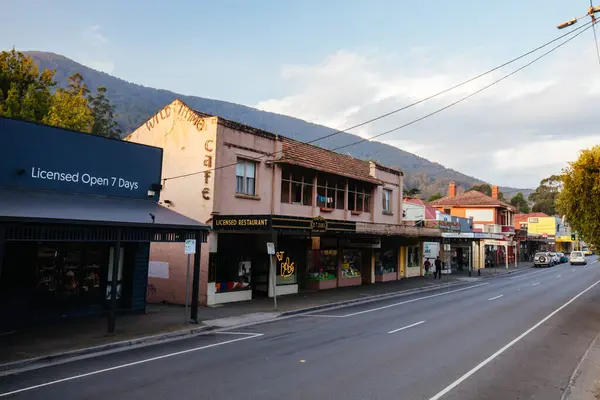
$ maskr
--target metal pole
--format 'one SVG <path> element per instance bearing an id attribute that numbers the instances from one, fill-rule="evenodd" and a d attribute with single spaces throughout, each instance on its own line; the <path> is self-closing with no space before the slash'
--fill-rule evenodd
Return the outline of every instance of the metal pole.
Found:
<path id="1" fill-rule="evenodd" d="M 192 281 L 192 296 L 190 316 L 190 322 L 198 324 L 198 310 L 199 296 L 200 274 L 200 266 L 201 248 L 201 244 L 203 232 L 198 231 L 196 234 L 196 252 L 194 255 L 193 276 Z"/>
<path id="2" fill-rule="evenodd" d="M 115 331 L 116 319 L 117 295 L 117 284 L 119 268 L 120 260 L 121 240 L 120 242 L 121 232 L 120 228 L 117 232 L 117 240 L 114 247 L 113 260 L 112 272 L 111 281 L 111 287 L 110 308 L 108 326 L 108 333 L 113 335 Z"/>
<path id="3" fill-rule="evenodd" d="M 270 256 L 270 273 L 273 291 L 274 307 L 276 310 L 277 308 L 277 302 L 276 283 L 276 277 L 275 268 L 274 257 L 276 256 Z"/>
<path id="4" fill-rule="evenodd" d="M 191 256 L 189 253 L 187 256 L 187 267 L 185 289 L 185 307 L 184 318 L 184 322 L 187 322 L 188 320 L 189 297 L 189 288 L 190 268 L 190 264 Z"/>

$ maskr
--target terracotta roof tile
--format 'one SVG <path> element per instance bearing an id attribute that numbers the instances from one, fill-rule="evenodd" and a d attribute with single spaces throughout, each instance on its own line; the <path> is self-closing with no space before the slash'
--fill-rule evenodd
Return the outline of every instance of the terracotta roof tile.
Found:
<path id="1" fill-rule="evenodd" d="M 495 199 L 480 192 L 472 190 L 452 197 L 447 196 L 438 200 L 431 202 L 431 205 L 436 206 L 494 206 L 505 207 L 515 211 L 515 207 L 501 200 Z"/>
<path id="2" fill-rule="evenodd" d="M 290 164 L 312 169 L 324 171 L 333 174 L 376 184 L 382 183 L 370 175 L 370 163 L 350 156 L 341 154 L 315 146 L 284 137 L 282 137 L 283 147 L 283 156 L 276 162 Z"/>

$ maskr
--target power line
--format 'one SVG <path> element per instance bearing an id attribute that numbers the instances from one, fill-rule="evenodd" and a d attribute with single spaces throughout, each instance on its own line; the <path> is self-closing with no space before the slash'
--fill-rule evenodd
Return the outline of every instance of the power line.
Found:
<path id="1" fill-rule="evenodd" d="M 344 148 L 353 146 L 388 134 L 412 125 L 437 114 L 470 98 L 495 85 L 515 74 L 528 67 L 566 44 L 594 26 L 592 25 L 586 28 L 543 54 L 517 69 L 507 74 L 501 78 L 483 87 L 478 90 L 455 101 L 443 107 L 425 115 L 419 118 L 397 127 L 368 138 L 359 140 L 359 141 L 331 149 L 333 151 L 339 150 Z M 589 23 L 581 26 L 583 27 L 590 24 Z"/>
<path id="2" fill-rule="evenodd" d="M 554 39 L 500 65 L 466 80 L 460 83 L 434 94 L 389 112 L 342 130 L 337 131 L 307 142 L 303 142 L 297 145 L 311 144 L 337 135 L 382 119 L 420 104 L 424 102 L 440 96 L 492 73 L 504 67 L 530 55 L 582 29 L 591 23 L 586 23 Z M 170 180 L 182 178 L 236 166 L 239 163 L 232 163 L 226 165 L 166 178 L 163 178 L 163 182 Z M 255 158 L 259 160 L 266 157 L 272 157 L 284 151 L 280 150 L 267 155 L 265 155 Z M 330 149 L 329 150 L 334 151 L 337 149 Z"/>

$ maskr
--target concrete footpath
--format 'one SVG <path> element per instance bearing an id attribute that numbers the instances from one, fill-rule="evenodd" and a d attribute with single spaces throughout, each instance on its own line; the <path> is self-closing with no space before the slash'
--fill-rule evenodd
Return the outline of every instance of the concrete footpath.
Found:
<path id="1" fill-rule="evenodd" d="M 571 379 L 570 384 L 563 396 L 562 400 L 596 400 L 600 399 L 600 333 L 590 346 L 588 350 L 584 355 L 579 365 L 575 371 Z"/>
<path id="2" fill-rule="evenodd" d="M 468 271 L 454 271 L 449 275 L 443 275 L 442 280 L 434 280 L 432 276 L 409 278 L 393 282 L 320 291 L 303 292 L 278 298 L 278 308 L 274 310 L 273 299 L 263 298 L 241 303 L 231 303 L 216 307 L 200 307 L 199 312 L 200 324 L 188 324 L 183 307 L 170 305 L 148 305 L 146 314 L 124 314 L 117 317 L 117 330 L 115 335 L 106 335 L 107 319 L 100 317 L 93 317 L 59 321 L 54 324 L 24 328 L 10 332 L 0 332 L 0 376 L 14 370 L 33 368 L 67 360 L 92 356 L 122 350 L 129 347 L 147 346 L 161 342 L 176 340 L 204 333 L 208 331 L 256 324 L 280 318 L 322 309 L 327 309 L 371 302 L 389 298 L 464 284 L 473 281 L 500 276 L 509 273 L 519 273 L 530 268 L 532 264 L 522 264 L 517 268 L 482 269 L 479 277 L 475 272 L 468 278 Z"/>

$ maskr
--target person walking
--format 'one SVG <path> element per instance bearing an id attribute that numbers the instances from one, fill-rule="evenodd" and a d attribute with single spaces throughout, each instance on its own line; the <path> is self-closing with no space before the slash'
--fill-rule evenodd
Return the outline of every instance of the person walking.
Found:
<path id="1" fill-rule="evenodd" d="M 431 263 L 428 258 L 427 258 L 424 264 L 425 272 L 425 276 L 428 277 L 429 271 L 431 267 Z"/>
<path id="2" fill-rule="evenodd" d="M 435 262 L 434 261 L 435 265 L 434 279 L 437 279 L 438 276 L 440 280 L 441 278 L 442 262 L 439 257 L 440 256 L 437 256 Z"/>

